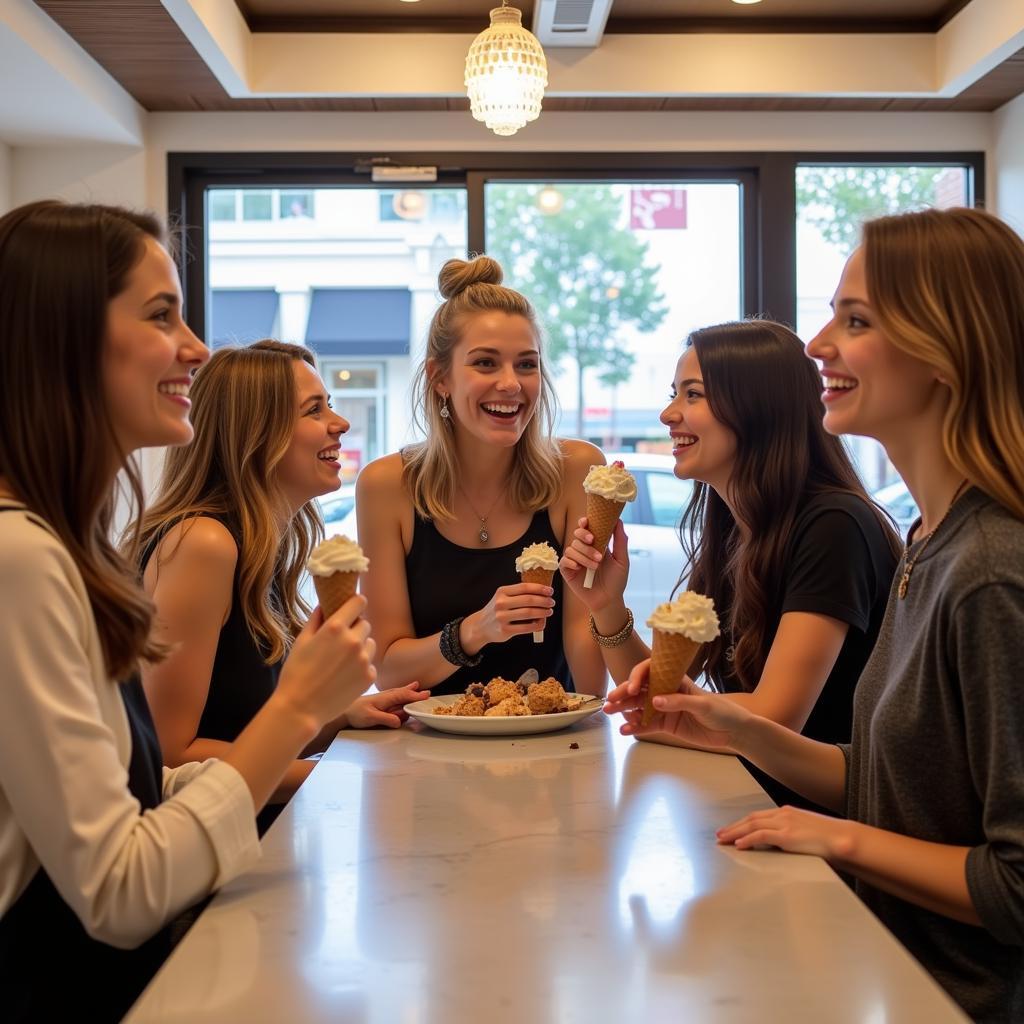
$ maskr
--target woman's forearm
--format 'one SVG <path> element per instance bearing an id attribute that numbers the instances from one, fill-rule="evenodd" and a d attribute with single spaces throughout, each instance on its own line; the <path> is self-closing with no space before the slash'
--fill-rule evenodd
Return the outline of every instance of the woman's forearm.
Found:
<path id="1" fill-rule="evenodd" d="M 897 834 L 856 822 L 848 822 L 843 834 L 834 842 L 835 853 L 827 859 L 836 867 L 858 877 L 874 887 L 929 910 L 971 925 L 981 925 L 980 920 L 969 893 L 966 877 L 966 860 L 970 848 L 934 843 Z"/>
<path id="2" fill-rule="evenodd" d="M 378 689 L 383 690 L 404 686 L 418 680 L 422 689 L 428 689 L 450 677 L 459 668 L 440 654 L 440 633 L 435 634 L 422 638 L 403 637 L 393 641 L 380 659 L 378 677 L 376 683 Z"/>
<path id="3" fill-rule="evenodd" d="M 736 738 L 735 751 L 745 757 L 779 782 L 820 805 L 834 811 L 841 811 L 845 804 L 846 761 L 838 746 L 814 741 L 766 718 L 752 715 Z"/>
<path id="4" fill-rule="evenodd" d="M 600 651 L 609 674 L 616 685 L 625 681 L 634 667 L 640 662 L 650 657 L 650 650 L 634 630 L 626 642 L 614 647 L 600 646 Z M 627 612 L 624 604 L 615 604 L 592 614 L 597 632 L 603 636 L 613 636 L 625 626 L 627 619 Z"/>

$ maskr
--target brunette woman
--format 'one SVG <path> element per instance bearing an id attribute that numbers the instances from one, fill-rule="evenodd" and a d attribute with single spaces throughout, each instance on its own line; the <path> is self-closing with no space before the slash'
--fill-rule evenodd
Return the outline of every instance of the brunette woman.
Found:
<path id="1" fill-rule="evenodd" d="M 116 476 L 123 472 L 137 500 L 141 493 L 131 454 L 143 447 L 186 444 L 191 438 L 188 395 L 191 376 L 207 359 L 206 349 L 182 321 L 178 275 L 153 218 L 114 208 L 40 201 L 0 217 L 0 673 L 4 712 L 0 719 L 0 980 L 5 1020 L 120 1019 L 167 952 L 174 918 L 253 863 L 259 854 L 254 812 L 263 806 L 301 749 L 373 681 L 373 646 L 356 597 L 325 623 L 317 612 L 297 638 L 275 693 L 220 759 L 162 770 L 159 748 L 137 673 L 139 662 L 159 662 L 167 648 L 151 636 L 153 606 L 139 585 L 133 561 L 119 555 L 109 538 Z"/>
<path id="2" fill-rule="evenodd" d="M 1024 243 L 1007 225 L 979 210 L 924 211 L 867 223 L 862 245 L 849 260 L 834 299 L 835 316 L 807 349 L 821 364 L 827 430 L 870 436 L 882 442 L 922 512 L 896 573 L 879 639 L 856 689 L 852 743 L 837 745 L 813 742 L 737 705 L 704 697 L 686 680 L 679 694 L 655 699 L 663 714 L 651 728 L 733 747 L 789 786 L 844 816 L 845 820 L 787 808 L 753 814 L 719 831 L 719 840 L 746 849 L 767 846 L 822 856 L 853 877 L 864 901 L 976 1021 L 1008 1022 L 1024 1020 L 1024 704 L 1019 691 L 1024 648 Z M 635 710 L 645 676 L 642 666 L 616 694 L 612 706 L 627 709 L 625 732 L 640 732 Z"/>
<path id="3" fill-rule="evenodd" d="M 585 442 L 552 438 L 553 394 L 544 363 L 540 328 L 533 308 L 521 294 L 501 285 L 502 270 L 495 261 L 483 256 L 471 261 L 451 260 L 442 268 L 438 284 L 444 300 L 432 319 L 425 358 L 417 374 L 414 412 L 426 440 L 368 465 L 357 482 L 358 538 L 371 563 L 364 587 L 378 643 L 379 687 L 395 687 L 415 678 L 438 694 L 458 693 L 470 682 L 501 676 L 514 679 L 529 667 L 559 679 L 567 689 L 603 694 L 605 671 L 587 631 L 586 608 L 555 579 L 554 587 L 520 582 L 514 564 L 524 545 L 545 542 L 560 552 L 585 505 L 582 481 L 592 464 L 604 461 L 600 451 Z M 544 629 L 544 644 L 533 644 L 532 632 Z"/>
<path id="4" fill-rule="evenodd" d="M 799 339 L 783 325 L 753 319 L 693 331 L 677 365 L 669 404 L 660 416 L 672 439 L 676 476 L 696 481 L 692 500 L 682 516 L 686 588 L 712 597 L 723 626 L 718 639 L 702 648 L 690 672 L 704 674 L 711 687 L 727 699 L 816 739 L 833 743 L 850 739 L 854 687 L 877 636 L 896 560 L 897 538 L 883 513 L 869 500 L 839 440 L 822 429 L 820 414 L 820 380 Z M 622 598 L 629 569 L 625 534 L 620 524 L 610 553 L 602 559 L 589 544 L 590 534 L 582 527 L 561 562 L 567 582 L 592 610 L 595 635 L 614 679 L 621 681 L 650 652 L 634 631 Z M 580 587 L 583 568 L 600 566 L 593 591 Z M 776 799 L 794 799 L 793 795 L 760 778 Z M 674 734 L 644 734 L 648 738 L 677 743 Z"/>

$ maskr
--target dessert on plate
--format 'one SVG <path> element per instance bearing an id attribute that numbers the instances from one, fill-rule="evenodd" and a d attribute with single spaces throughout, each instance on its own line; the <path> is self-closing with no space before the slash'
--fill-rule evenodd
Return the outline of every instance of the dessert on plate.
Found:
<path id="1" fill-rule="evenodd" d="M 497 677 L 486 684 L 477 682 L 469 684 L 465 694 L 452 704 L 438 706 L 430 712 L 437 715 L 499 717 L 542 715 L 577 710 L 583 705 L 585 698 L 566 692 L 558 680 L 553 677 L 527 685 Z"/>

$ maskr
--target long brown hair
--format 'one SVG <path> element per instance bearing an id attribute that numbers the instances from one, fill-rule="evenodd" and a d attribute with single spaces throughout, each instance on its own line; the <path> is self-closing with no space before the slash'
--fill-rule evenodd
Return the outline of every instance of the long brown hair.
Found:
<path id="1" fill-rule="evenodd" d="M 278 524 L 284 502 L 275 473 L 291 442 L 298 414 L 292 363 L 298 359 L 316 368 L 314 353 L 300 346 L 265 339 L 247 347 L 220 347 L 196 374 L 190 392 L 195 438 L 190 446 L 169 450 L 157 499 L 141 523 L 141 541 L 146 547 L 179 521 L 208 515 L 225 522 L 239 544 L 237 570 L 240 603 L 247 627 L 271 664 L 283 657 L 311 611 L 298 589 L 306 559 L 325 532 L 316 502 L 308 502 L 292 519 L 283 537 Z M 162 563 L 174 556 L 175 549 L 161 553 Z M 272 586 L 276 590 L 277 602 L 269 600 Z"/>
<path id="2" fill-rule="evenodd" d="M 679 528 L 687 557 L 688 588 L 712 597 L 724 623 L 719 639 L 703 647 L 696 671 L 704 671 L 716 687 L 723 688 L 725 677 L 733 675 L 747 693 L 757 686 L 774 637 L 771 610 L 779 607 L 783 589 L 787 553 L 800 510 L 812 495 L 828 492 L 852 494 L 873 508 L 894 552 L 898 551 L 898 539 L 887 516 L 868 497 L 840 440 L 823 430 L 820 375 L 797 336 L 783 325 L 762 319 L 716 325 L 692 332 L 686 343 L 697 352 L 707 401 L 713 416 L 736 436 L 736 460 L 730 480 L 730 500 L 737 514 L 710 486 L 697 482 Z"/>
<path id="3" fill-rule="evenodd" d="M 460 339 L 467 317 L 495 310 L 527 319 L 541 347 L 542 335 L 533 306 L 521 293 L 501 285 L 503 274 L 501 266 L 489 257 L 479 256 L 470 261 L 451 259 L 440 270 L 438 288 L 445 301 L 436 310 L 429 329 L 426 353 L 414 379 L 413 417 L 426 440 L 405 450 L 403 477 L 418 515 L 434 519 L 452 519 L 458 479 L 458 465 L 455 452 L 453 419 L 442 417 L 434 384 L 450 370 L 453 350 Z M 541 385 L 538 407 L 517 443 L 507 493 L 510 506 L 520 511 L 533 512 L 552 504 L 562 489 L 561 454 L 551 437 L 556 410 L 554 391 L 541 353 L 540 365 Z"/>
<path id="4" fill-rule="evenodd" d="M 142 257 L 147 237 L 163 242 L 161 226 L 154 217 L 114 207 L 45 201 L 23 205 L 0 218 L 0 471 L 22 503 L 46 521 L 69 552 L 85 583 L 109 676 L 121 680 L 135 670 L 139 659 L 158 660 L 164 649 L 149 638 L 154 607 L 139 586 L 130 561 L 118 552 L 110 533 L 115 501 L 114 474 L 120 466 L 131 498 L 141 510 L 143 493 L 136 466 L 117 442 L 107 406 L 102 372 L 109 303 L 125 289 L 130 273 Z"/>
<path id="5" fill-rule="evenodd" d="M 1024 240 L 993 215 L 974 209 L 927 210 L 866 222 L 863 237 L 869 298 L 885 337 L 898 348 L 934 367 L 948 385 L 952 396 L 944 419 L 942 441 L 945 454 L 960 474 L 1020 518 L 1024 518 Z"/>

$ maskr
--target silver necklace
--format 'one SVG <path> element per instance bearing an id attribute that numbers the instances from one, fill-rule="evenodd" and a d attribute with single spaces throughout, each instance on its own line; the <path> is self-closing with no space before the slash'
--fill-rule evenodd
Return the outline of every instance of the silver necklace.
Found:
<path id="1" fill-rule="evenodd" d="M 487 529 L 487 520 L 494 510 L 501 498 L 501 493 L 492 504 L 486 515 L 481 516 L 460 484 L 459 489 L 476 518 L 480 521 L 480 527 L 478 533 L 478 538 L 482 544 L 486 544 L 490 540 L 490 535 Z"/>

